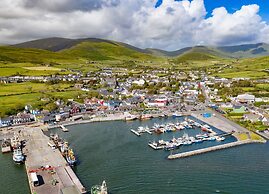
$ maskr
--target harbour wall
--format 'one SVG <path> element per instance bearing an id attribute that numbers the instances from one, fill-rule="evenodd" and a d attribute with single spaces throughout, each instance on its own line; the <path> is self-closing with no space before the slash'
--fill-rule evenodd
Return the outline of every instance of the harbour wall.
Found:
<path id="1" fill-rule="evenodd" d="M 225 149 L 246 144 L 257 143 L 264 143 L 267 141 L 251 140 L 246 140 L 242 141 L 239 141 L 225 144 L 211 147 L 207 148 L 200 149 L 192 151 L 181 153 L 169 155 L 168 158 L 170 160 L 176 159 L 189 157 L 191 156 L 198 155 L 209 152 Z"/>

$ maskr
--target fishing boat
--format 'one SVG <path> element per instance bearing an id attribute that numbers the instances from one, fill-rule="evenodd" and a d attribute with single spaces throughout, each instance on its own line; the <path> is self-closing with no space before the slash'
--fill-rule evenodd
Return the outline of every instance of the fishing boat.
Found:
<path id="1" fill-rule="evenodd" d="M 211 137 L 206 138 L 206 140 L 211 141 L 215 141 L 216 139 L 217 138 L 213 136 Z"/>
<path id="2" fill-rule="evenodd" d="M 182 113 L 176 112 L 171 115 L 174 117 L 182 117 L 183 116 Z"/>
<path id="3" fill-rule="evenodd" d="M 66 159 L 68 163 L 70 166 L 74 166 L 76 164 L 76 160 L 73 150 L 69 148 L 66 155 Z"/>
<path id="4" fill-rule="evenodd" d="M 24 162 L 25 157 L 24 156 L 22 152 L 21 148 L 18 148 L 14 150 L 13 155 L 13 160 L 14 162 L 19 164 Z"/>
<path id="5" fill-rule="evenodd" d="M 161 134 L 164 133 L 163 129 L 159 128 L 157 129 L 156 129 L 153 131 L 157 134 Z"/>
<path id="6" fill-rule="evenodd" d="M 18 148 L 21 148 L 21 140 L 19 138 L 18 134 L 14 134 L 14 135 L 11 139 L 11 148 L 14 150 Z"/>
<path id="7" fill-rule="evenodd" d="M 219 141 L 224 141 L 225 139 L 225 137 L 216 136 L 216 140 Z"/>
<path id="8" fill-rule="evenodd" d="M 64 154 L 68 151 L 68 146 L 69 148 L 68 144 L 69 143 L 65 141 L 61 146 L 60 149 L 61 153 Z"/>
<path id="9" fill-rule="evenodd" d="M 108 194 L 108 191 L 107 186 L 105 180 L 104 182 L 103 180 L 102 185 L 96 185 L 91 188 L 91 194 Z"/>
<path id="10" fill-rule="evenodd" d="M 141 120 L 147 120 L 152 118 L 152 115 L 148 114 L 144 114 L 142 115 L 141 116 Z"/>
<path id="11" fill-rule="evenodd" d="M 2 141 L 1 148 L 2 153 L 6 153 L 11 152 L 11 143 L 6 139 L 5 139 Z"/>
<path id="12" fill-rule="evenodd" d="M 131 121 L 137 119 L 137 116 L 135 115 L 129 115 L 125 117 L 126 122 L 127 121 Z"/>
<path id="13" fill-rule="evenodd" d="M 61 125 L 62 131 L 64 132 L 68 132 L 69 130 L 63 125 Z"/>
<path id="14" fill-rule="evenodd" d="M 204 126 L 201 126 L 201 130 L 207 132 L 211 133 L 212 131 L 210 127 L 211 126 L 206 125 L 202 125 Z"/>

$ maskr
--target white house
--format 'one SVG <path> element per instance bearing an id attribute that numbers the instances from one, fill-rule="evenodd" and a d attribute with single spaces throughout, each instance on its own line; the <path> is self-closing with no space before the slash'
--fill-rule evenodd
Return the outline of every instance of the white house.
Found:
<path id="1" fill-rule="evenodd" d="M 147 104 L 147 106 L 152 107 L 163 107 L 167 105 L 168 101 L 168 99 L 166 98 L 157 98 L 159 99 L 150 100 Z"/>
<path id="2" fill-rule="evenodd" d="M 140 86 L 143 86 L 145 84 L 145 80 L 143 79 L 138 79 L 140 80 L 136 80 L 132 82 L 132 84 L 136 84 Z"/>
<path id="3" fill-rule="evenodd" d="M 237 101 L 241 103 L 251 103 L 255 102 L 255 96 L 254 95 L 246 94 L 241 94 L 243 95 L 238 95 L 236 98 Z"/>

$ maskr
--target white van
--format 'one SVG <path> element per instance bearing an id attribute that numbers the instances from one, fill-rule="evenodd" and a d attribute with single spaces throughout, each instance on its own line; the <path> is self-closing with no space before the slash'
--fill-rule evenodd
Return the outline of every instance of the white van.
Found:
<path id="1" fill-rule="evenodd" d="M 30 173 L 31 181 L 34 187 L 35 186 L 36 188 L 36 186 L 40 186 L 38 185 L 40 184 L 36 173 L 34 172 L 35 173 Z"/>
<path id="2" fill-rule="evenodd" d="M 54 142 L 50 141 L 48 142 L 48 146 L 52 148 L 54 151 L 56 148 L 56 146 Z"/>

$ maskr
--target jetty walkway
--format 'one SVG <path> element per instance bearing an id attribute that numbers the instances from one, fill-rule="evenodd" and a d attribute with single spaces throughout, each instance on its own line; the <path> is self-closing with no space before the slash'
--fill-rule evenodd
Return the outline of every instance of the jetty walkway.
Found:
<path id="1" fill-rule="evenodd" d="M 225 144 L 211 147 L 195 150 L 182 153 L 174 154 L 168 156 L 168 159 L 171 160 L 175 159 L 184 158 L 188 157 L 205 153 L 219 150 L 229 148 L 246 144 L 257 143 L 264 143 L 267 141 L 251 140 L 245 140 L 243 141 L 239 141 Z"/>
<path id="2" fill-rule="evenodd" d="M 30 189 L 32 194 L 38 193 L 39 194 L 53 194 L 72 193 L 77 194 L 86 193 L 86 190 L 81 183 L 75 174 L 72 169 L 67 163 L 62 155 L 58 149 L 53 149 L 48 146 L 49 137 L 45 136 L 40 128 L 28 128 L 22 132 L 22 136 L 26 141 L 26 145 L 23 150 L 26 157 L 25 165 L 28 178 L 29 182 Z M 35 187 L 32 182 L 30 172 L 36 172 L 40 183 L 40 185 Z"/>

